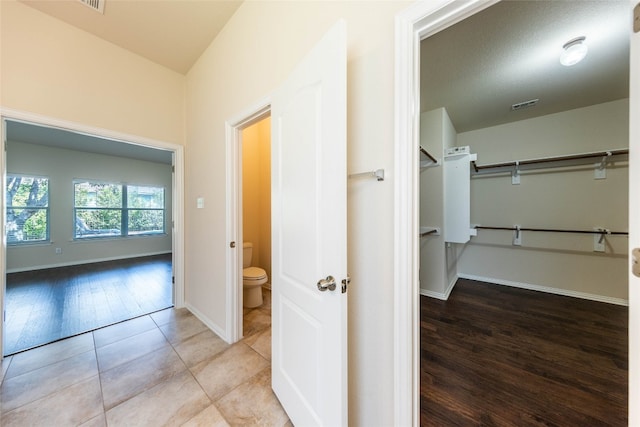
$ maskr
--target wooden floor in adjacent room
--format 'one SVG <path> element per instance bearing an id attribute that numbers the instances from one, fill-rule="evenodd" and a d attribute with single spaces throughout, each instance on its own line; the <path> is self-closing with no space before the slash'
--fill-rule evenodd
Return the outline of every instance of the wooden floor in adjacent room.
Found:
<path id="1" fill-rule="evenodd" d="M 5 299 L 6 311 L 4 355 L 8 355 L 27 349 L 167 308 L 172 306 L 172 254 L 160 255 L 24 272 L 7 274 Z"/>
<path id="2" fill-rule="evenodd" d="M 447 302 L 421 296 L 420 338 L 421 342 L 421 426 L 627 426 L 628 346 L 628 307 L 460 279 Z"/>

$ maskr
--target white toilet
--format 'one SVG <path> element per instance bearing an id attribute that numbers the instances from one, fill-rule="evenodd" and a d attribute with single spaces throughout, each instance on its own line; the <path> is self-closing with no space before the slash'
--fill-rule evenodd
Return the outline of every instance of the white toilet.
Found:
<path id="1" fill-rule="evenodd" d="M 251 266 L 252 258 L 252 252 L 253 246 L 251 242 L 243 242 L 243 306 L 247 308 L 252 308 L 260 306 L 263 302 L 262 293 L 262 285 L 267 282 L 268 279 L 265 270 L 261 268 Z"/>

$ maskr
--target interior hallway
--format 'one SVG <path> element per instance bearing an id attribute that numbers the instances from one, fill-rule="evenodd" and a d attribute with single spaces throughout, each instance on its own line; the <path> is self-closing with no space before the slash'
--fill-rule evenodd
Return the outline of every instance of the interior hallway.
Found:
<path id="1" fill-rule="evenodd" d="M 245 311 L 245 339 L 233 345 L 226 344 L 186 309 L 168 309 L 5 358 L 2 364 L 2 384 L 0 388 L 0 426 L 46 425 L 65 426 L 119 426 L 126 425 L 145 426 L 174 425 L 197 426 L 258 425 L 280 426 L 291 425 L 286 414 L 271 390 L 271 307 L 270 291 L 264 290 L 264 304 L 260 307 Z"/>

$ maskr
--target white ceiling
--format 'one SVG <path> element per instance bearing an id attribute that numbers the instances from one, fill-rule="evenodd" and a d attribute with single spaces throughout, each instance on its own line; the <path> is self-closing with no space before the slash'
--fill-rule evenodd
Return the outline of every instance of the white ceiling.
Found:
<path id="1" fill-rule="evenodd" d="M 631 29 L 630 9 L 628 1 L 557 1 L 503 1 L 424 40 L 421 47 L 421 112 L 441 107 L 446 108 L 457 131 L 462 132 L 596 104 L 628 97 L 629 63 L 629 36 Z M 580 63 L 571 67 L 561 66 L 559 59 L 563 44 L 578 36 L 585 36 L 589 51 L 587 57 Z M 517 111 L 510 111 L 510 105 L 538 98 L 539 105 Z"/>
<path id="2" fill-rule="evenodd" d="M 241 4 L 243 0 L 105 0 L 104 14 L 99 13 L 77 0 L 54 1 L 48 0 L 19 0 L 23 3 L 105 40 L 182 74 L 186 74 L 192 66 L 222 29 Z"/>

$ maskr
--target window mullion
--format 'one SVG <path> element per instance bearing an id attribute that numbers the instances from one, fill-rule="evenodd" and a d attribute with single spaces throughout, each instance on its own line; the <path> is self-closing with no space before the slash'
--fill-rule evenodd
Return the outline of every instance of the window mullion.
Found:
<path id="1" fill-rule="evenodd" d="M 123 184 L 121 195 L 122 193 L 122 198 L 121 231 L 121 236 L 128 236 L 128 205 L 127 200 L 128 202 L 127 192 L 128 186 Z"/>

